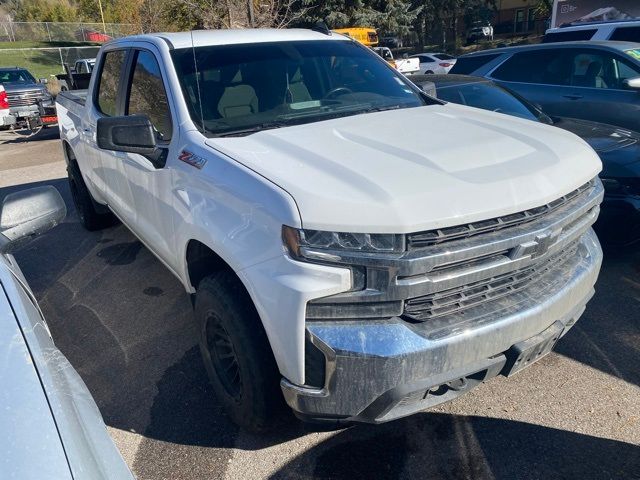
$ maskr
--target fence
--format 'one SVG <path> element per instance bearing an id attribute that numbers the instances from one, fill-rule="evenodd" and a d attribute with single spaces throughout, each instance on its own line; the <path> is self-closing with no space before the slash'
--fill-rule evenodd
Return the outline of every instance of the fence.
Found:
<path id="1" fill-rule="evenodd" d="M 0 49 L 0 67 L 14 66 L 18 66 L 26 68 L 37 78 L 47 78 L 51 75 L 64 73 L 64 63 L 73 65 L 77 59 L 91 58 L 95 58 L 100 47 L 88 47 L 37 48 L 9 49 Z"/>
<path id="2" fill-rule="evenodd" d="M 27 41 L 62 42 L 74 42 L 78 41 L 91 42 L 103 42 L 107 40 L 133 34 L 141 33 L 140 27 L 133 24 L 94 23 L 76 22 L 15 22 L 7 20 L 0 22 L 0 41 L 6 42 Z"/>

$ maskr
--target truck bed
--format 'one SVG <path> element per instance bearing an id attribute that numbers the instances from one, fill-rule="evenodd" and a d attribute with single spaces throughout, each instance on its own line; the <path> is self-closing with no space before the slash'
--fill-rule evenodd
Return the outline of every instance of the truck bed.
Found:
<path id="1" fill-rule="evenodd" d="M 56 107 L 59 120 L 66 118 L 68 118 L 77 125 L 79 125 L 80 119 L 84 111 L 88 90 L 74 90 L 72 91 L 65 91 L 58 94 L 56 98 Z"/>

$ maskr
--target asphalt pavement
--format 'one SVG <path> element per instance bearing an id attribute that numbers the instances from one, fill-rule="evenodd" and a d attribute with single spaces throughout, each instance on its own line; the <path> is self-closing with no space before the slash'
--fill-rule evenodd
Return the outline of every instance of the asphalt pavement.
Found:
<path id="1" fill-rule="evenodd" d="M 199 356 L 189 297 L 178 282 L 122 224 L 100 232 L 87 232 L 80 226 L 71 202 L 56 128 L 45 130 L 32 139 L 19 138 L 8 132 L 0 133 L 0 196 L 36 185 L 52 184 L 61 191 L 70 211 L 65 222 L 15 254 L 38 299 L 58 347 L 78 370 L 99 405 L 110 434 L 138 479 L 560 479 L 640 479 L 640 247 L 607 252 L 595 295 L 580 321 L 559 344 L 556 351 L 514 377 L 493 379 L 456 401 L 411 417 L 379 426 L 358 426 L 330 432 L 317 432 L 293 419 L 278 431 L 257 437 L 238 430 L 225 416 L 212 394 Z"/>

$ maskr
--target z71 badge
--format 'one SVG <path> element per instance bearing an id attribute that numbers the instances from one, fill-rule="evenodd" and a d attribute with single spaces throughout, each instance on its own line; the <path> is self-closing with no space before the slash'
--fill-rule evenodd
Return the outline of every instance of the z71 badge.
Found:
<path id="1" fill-rule="evenodd" d="M 207 160 L 192 153 L 186 150 L 183 150 L 178 157 L 179 160 L 199 169 L 203 168 L 207 161 Z"/>

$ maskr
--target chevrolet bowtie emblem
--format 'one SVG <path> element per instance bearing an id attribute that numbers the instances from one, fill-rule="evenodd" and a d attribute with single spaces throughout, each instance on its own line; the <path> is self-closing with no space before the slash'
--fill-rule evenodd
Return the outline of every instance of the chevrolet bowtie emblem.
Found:
<path id="1" fill-rule="evenodd" d="M 560 234 L 560 231 L 548 231 L 536 236 L 535 239 L 521 244 L 513 248 L 509 256 L 513 260 L 514 260 L 526 257 L 535 258 L 545 254 L 548 250 L 550 246 L 556 242 Z"/>

